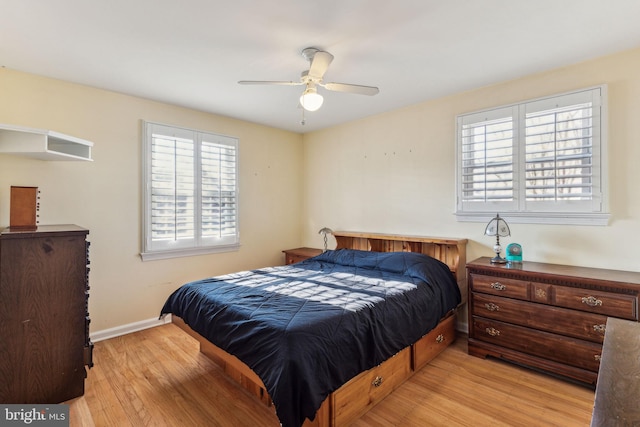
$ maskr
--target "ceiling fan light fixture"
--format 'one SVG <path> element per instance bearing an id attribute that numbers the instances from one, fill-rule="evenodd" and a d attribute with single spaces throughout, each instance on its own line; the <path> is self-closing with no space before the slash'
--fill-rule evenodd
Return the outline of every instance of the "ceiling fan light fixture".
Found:
<path id="1" fill-rule="evenodd" d="M 239 81 L 238 84 L 249 85 L 259 84 L 272 85 L 297 86 L 302 86 L 306 87 L 299 99 L 299 107 L 302 107 L 302 119 L 301 123 L 304 124 L 304 115 L 305 111 L 316 111 L 323 105 L 323 96 L 317 92 L 317 85 L 328 91 L 351 93 L 371 96 L 379 93 L 378 87 L 346 83 L 339 83 L 333 82 L 325 83 L 323 79 L 325 74 L 334 58 L 332 54 L 314 47 L 310 47 L 302 50 L 302 56 L 309 61 L 309 68 L 301 73 L 300 81 L 266 81 L 244 80 Z"/>
<path id="2" fill-rule="evenodd" d="M 323 103 L 323 99 L 322 95 L 318 94 L 316 88 L 312 87 L 308 87 L 303 93 L 300 98 L 300 103 L 303 108 L 308 111 L 317 111 L 321 107 Z"/>

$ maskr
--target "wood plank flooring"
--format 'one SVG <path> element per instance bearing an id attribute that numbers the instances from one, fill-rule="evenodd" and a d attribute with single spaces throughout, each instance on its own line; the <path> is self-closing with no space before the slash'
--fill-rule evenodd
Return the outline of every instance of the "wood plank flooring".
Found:
<path id="1" fill-rule="evenodd" d="M 197 342 L 174 325 L 170 324 L 96 343 L 94 350 L 94 368 L 89 371 L 84 396 L 70 401 L 70 425 L 87 427 L 166 426 L 277 427 L 279 423 L 273 410 L 262 405 L 230 381 L 216 365 L 199 352 Z M 466 355 L 466 336 L 461 336 L 454 344 L 368 413 L 354 423 L 354 427 L 421 426 L 589 426 L 594 398 L 594 390 L 492 359 L 485 360 Z"/>

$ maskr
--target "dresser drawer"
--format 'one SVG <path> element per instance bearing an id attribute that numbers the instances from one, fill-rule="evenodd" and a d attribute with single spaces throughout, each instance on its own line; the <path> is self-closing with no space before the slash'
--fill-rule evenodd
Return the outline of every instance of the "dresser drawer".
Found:
<path id="1" fill-rule="evenodd" d="M 559 286 L 554 286 L 554 293 L 553 303 L 558 306 L 570 308 L 610 316 L 633 320 L 638 320 L 637 305 L 637 296 L 631 295 L 617 294 L 578 288 L 574 288 Z"/>
<path id="2" fill-rule="evenodd" d="M 473 314 L 479 316 L 558 334 L 591 341 L 598 343 L 603 343 L 606 321 L 606 316 L 522 301 L 490 295 L 472 293 Z"/>
<path id="3" fill-rule="evenodd" d="M 576 367 L 594 372 L 598 371 L 602 348 L 600 344 L 590 342 L 509 324 L 494 320 L 477 317 L 473 317 L 473 324 L 475 332 L 474 338 L 499 346 Z"/>
<path id="4" fill-rule="evenodd" d="M 471 289 L 476 292 L 480 292 L 485 293 L 526 300 L 529 299 L 529 286 L 530 282 L 521 280 L 500 278 L 490 276 L 471 274 Z"/>
<path id="5" fill-rule="evenodd" d="M 411 348 L 406 348 L 380 365 L 369 370 L 348 382 L 332 394 L 333 404 L 333 413 L 334 425 L 347 425 L 353 421 L 383 399 L 410 376 Z"/>

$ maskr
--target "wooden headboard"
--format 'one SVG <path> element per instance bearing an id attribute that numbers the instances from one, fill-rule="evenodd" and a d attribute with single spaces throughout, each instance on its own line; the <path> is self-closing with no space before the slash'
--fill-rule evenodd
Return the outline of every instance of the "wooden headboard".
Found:
<path id="1" fill-rule="evenodd" d="M 468 239 L 427 237 L 355 232 L 337 231 L 333 233 L 337 243 L 336 249 L 352 249 L 382 252 L 418 252 L 440 260 L 448 266 L 456 278 L 462 297 L 462 303 L 467 302 L 466 261 L 466 247 Z"/>

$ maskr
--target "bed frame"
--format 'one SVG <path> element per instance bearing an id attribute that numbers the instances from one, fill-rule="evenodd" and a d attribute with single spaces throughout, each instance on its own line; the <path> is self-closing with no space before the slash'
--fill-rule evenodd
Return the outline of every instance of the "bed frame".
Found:
<path id="1" fill-rule="evenodd" d="M 337 427 L 347 425 L 365 413 L 440 353 L 455 340 L 456 310 L 453 310 L 430 332 L 415 343 L 379 365 L 358 375 L 327 397 L 317 412 L 314 421 L 306 420 L 303 427 Z M 467 299 L 467 288 L 465 268 L 467 239 L 455 239 L 352 232 L 333 232 L 337 244 L 336 249 L 354 249 L 381 252 L 394 252 L 398 251 L 422 253 L 445 262 L 455 276 L 462 295 L 462 305 Z M 193 330 L 180 318 L 174 315 L 171 321 L 198 340 L 200 344 L 200 351 L 216 363 L 243 388 L 268 406 L 273 404 L 260 378 L 246 365 L 234 356 L 217 347 Z"/>

